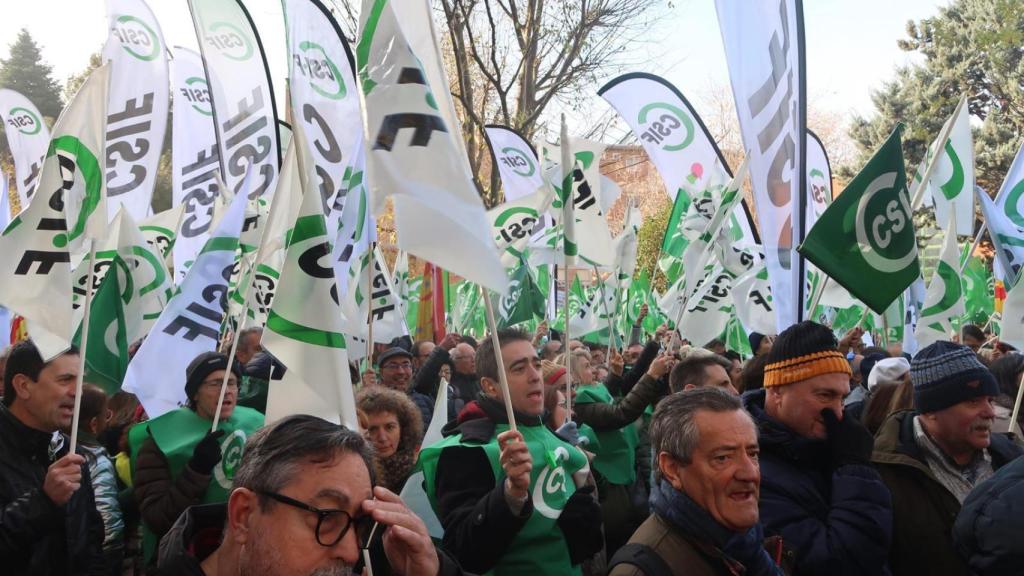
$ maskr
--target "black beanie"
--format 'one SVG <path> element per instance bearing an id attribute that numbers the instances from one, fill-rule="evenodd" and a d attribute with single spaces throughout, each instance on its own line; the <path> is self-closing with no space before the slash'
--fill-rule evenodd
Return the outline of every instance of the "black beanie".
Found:
<path id="1" fill-rule="evenodd" d="M 914 390 L 914 408 L 920 413 L 937 412 L 966 400 L 982 396 L 998 396 L 1000 391 L 993 375 L 981 362 L 973 351 L 968 347 L 948 341 L 938 341 L 921 350 L 912 360 L 910 372 Z"/>
<path id="2" fill-rule="evenodd" d="M 770 364 L 803 356 L 817 352 L 830 351 L 836 351 L 838 343 L 831 329 L 812 321 L 807 320 L 791 326 L 777 336 L 771 349 L 766 358 L 766 363 Z"/>
<path id="3" fill-rule="evenodd" d="M 751 348 L 752 354 L 756 355 L 761 342 L 765 335 L 761 333 L 755 331 L 748 334 L 748 342 Z"/>
<path id="4" fill-rule="evenodd" d="M 226 370 L 228 367 L 228 359 L 225 354 L 217 352 L 206 352 L 197 356 L 189 365 L 186 370 L 186 382 L 185 387 L 186 395 L 189 400 L 193 399 L 203 381 L 212 373 L 219 370 Z M 242 376 L 241 371 L 237 362 L 233 362 L 231 370 L 239 380 Z"/>

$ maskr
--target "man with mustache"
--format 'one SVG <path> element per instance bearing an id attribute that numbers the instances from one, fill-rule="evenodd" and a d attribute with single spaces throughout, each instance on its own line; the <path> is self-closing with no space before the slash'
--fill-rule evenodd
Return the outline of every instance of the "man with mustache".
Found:
<path id="1" fill-rule="evenodd" d="M 994 399 L 1000 392 L 996 380 L 969 347 L 940 340 L 922 350 L 912 360 L 910 373 L 914 388 L 914 409 L 896 413 L 884 422 L 878 433 L 872 460 L 892 494 L 894 517 L 890 567 L 894 576 L 917 574 L 969 576 L 972 572 L 953 546 L 952 529 L 961 506 L 972 489 L 1023 452 L 1006 436 L 991 429 L 995 419 Z"/>
<path id="2" fill-rule="evenodd" d="M 0 567 L 4 574 L 63 575 L 105 574 L 107 570 L 101 546 L 104 538 L 103 520 L 97 510 L 88 470 L 80 446 L 75 454 L 68 453 L 69 443 L 61 430 L 71 429 L 80 356 L 76 349 L 65 352 L 45 363 L 32 341 L 23 341 L 12 346 L 5 369 L 4 405 L 0 408 Z"/>
<path id="3" fill-rule="evenodd" d="M 830 328 L 805 320 L 786 329 L 780 334 L 765 357 L 763 388 L 745 393 L 742 402 L 757 424 L 759 433 L 761 481 L 759 507 L 761 521 L 768 536 L 782 536 L 786 550 L 784 557 L 795 564 L 795 575 L 862 576 L 885 574 L 892 529 L 892 506 L 888 490 L 870 463 L 874 438 L 855 418 L 844 416 L 842 402 L 850 390 L 851 369 Z"/>
<path id="4" fill-rule="evenodd" d="M 751 418 L 742 408 L 740 399 L 718 387 L 710 386 L 683 391 L 667 397 L 659 403 L 651 421 L 650 434 L 657 467 L 656 483 L 651 492 L 650 502 L 652 514 L 633 535 L 628 544 L 617 552 L 609 563 L 609 576 L 653 576 L 660 573 L 677 575 L 737 573 L 753 576 L 777 575 L 782 573 L 763 547 L 763 534 L 759 523 L 758 496 L 760 481 L 757 431 Z M 659 557 L 668 570 L 657 570 L 645 563 L 656 563 Z"/>

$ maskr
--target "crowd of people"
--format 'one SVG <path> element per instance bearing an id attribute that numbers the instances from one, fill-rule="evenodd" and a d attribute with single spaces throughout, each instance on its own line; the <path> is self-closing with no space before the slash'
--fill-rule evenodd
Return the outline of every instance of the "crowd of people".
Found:
<path id="1" fill-rule="evenodd" d="M 375 349 L 370 370 L 352 369 L 359 430 L 302 414 L 264 423 L 267 387 L 287 369 L 260 348 L 260 329 L 243 330 L 234 361 L 221 351 L 201 354 L 181 374 L 188 404 L 151 420 L 131 394 L 83 386 L 76 449 L 69 451 L 80 358 L 74 348 L 46 362 L 30 339 L 14 344 L 3 356 L 3 402 L 0 408 L 0 572 L 19 575 L 255 574 L 554 575 L 1004 575 L 1024 571 L 1024 448 L 1011 412 L 1024 371 L 1024 356 L 967 325 L 955 341 L 939 341 L 910 356 L 898 347 L 865 346 L 858 328 L 837 339 L 830 328 L 807 320 L 776 335 L 751 334 L 747 360 L 718 340 L 694 347 L 664 325 L 646 339 L 641 318 L 621 350 L 601 342 L 566 341 L 543 323 L 532 333 L 509 328 L 480 340 L 449 333 L 438 342 L 399 340 Z M 431 534 L 428 518 L 399 494 L 420 488 L 443 532 Z M 439 440 L 423 441 L 430 422 L 444 423 Z"/>

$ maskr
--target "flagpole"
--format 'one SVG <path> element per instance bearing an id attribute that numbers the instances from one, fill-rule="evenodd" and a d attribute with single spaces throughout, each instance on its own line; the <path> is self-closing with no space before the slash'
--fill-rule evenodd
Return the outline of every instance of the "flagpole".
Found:
<path id="1" fill-rule="evenodd" d="M 500 341 L 497 332 L 495 319 L 493 311 L 493 307 L 487 293 L 487 289 L 483 285 L 479 286 L 481 298 L 484 300 L 485 308 L 485 315 L 498 369 L 499 382 L 510 428 L 513 432 L 517 431 L 517 428 L 510 396 L 509 388 L 501 350 Z"/>
<path id="2" fill-rule="evenodd" d="M 865 321 L 871 310 L 865 303 L 864 311 L 862 315 L 855 326 L 855 328 L 860 328 Z"/>
<path id="3" fill-rule="evenodd" d="M 221 385 L 217 404 L 211 430 L 213 433 L 217 430 L 220 419 L 220 414 L 226 392 L 227 383 L 232 372 L 231 368 L 235 359 L 238 345 L 243 326 L 249 310 L 249 301 L 255 278 L 255 254 L 249 261 L 250 271 L 249 280 L 243 293 L 243 299 L 241 315 L 237 321 L 229 350 L 227 366 Z"/>
<path id="4" fill-rule="evenodd" d="M 598 284 L 606 316 L 610 323 L 611 319 L 611 313 L 608 307 L 608 303 L 604 283 L 601 279 L 597 266 L 594 263 L 593 267 L 595 278 Z M 609 323 L 609 346 L 610 348 L 614 346 L 613 326 Z"/>
<path id="5" fill-rule="evenodd" d="M 566 388 L 565 392 L 566 402 L 566 422 L 571 421 L 572 404 L 571 355 L 569 346 L 570 322 L 569 304 L 570 300 L 569 267 L 570 256 L 565 255 L 564 275 L 565 279 L 565 293 L 563 301 L 564 319 L 563 342 L 562 346 L 566 373 Z M 571 200 L 571 191 L 569 197 Z"/>
<path id="6" fill-rule="evenodd" d="M 76 380 L 76 390 L 71 432 L 69 453 L 75 453 L 77 444 L 81 407 L 81 401 L 83 393 L 84 375 L 86 368 L 86 359 L 89 329 L 91 303 L 94 290 L 95 240 L 90 237 L 89 241 L 88 268 L 86 284 L 87 288 L 84 304 L 85 308 L 82 322 L 80 347 L 79 352 L 79 370 Z M 112 267 L 107 273 L 117 273 L 116 267 Z"/>
<path id="7" fill-rule="evenodd" d="M 979 245 L 982 237 L 987 228 L 987 222 L 982 222 L 981 226 L 972 243 L 961 266 L 960 270 L 961 276 L 968 265 L 972 255 Z"/>
<path id="8" fill-rule="evenodd" d="M 1023 373 L 1018 386 L 1018 391 L 1011 417 L 1008 432 L 1012 431 L 1014 424 L 1017 422 L 1022 402 L 1022 398 L 1024 398 L 1024 375 Z"/>
<path id="9" fill-rule="evenodd" d="M 368 255 L 369 259 L 367 269 L 367 293 L 366 297 L 368 305 L 368 315 L 367 360 L 368 370 L 373 370 L 373 312 L 372 283 L 373 275 L 372 271 L 375 261 L 375 256 L 374 251 L 376 247 L 376 240 L 369 244 Z"/>
<path id="10" fill-rule="evenodd" d="M 884 313 L 882 314 L 883 332 L 883 342 L 885 347 L 888 348 L 889 346 L 889 336 L 888 332 L 889 328 L 887 319 L 887 315 Z"/>
<path id="11" fill-rule="evenodd" d="M 920 184 L 915 192 L 912 202 L 912 210 L 916 210 L 920 207 L 924 194 L 932 173 L 937 165 L 939 157 L 943 152 L 946 143 L 952 130 L 955 121 L 966 101 L 966 95 L 962 95 L 947 125 L 944 125 L 937 140 L 937 147 L 933 160 L 929 162 Z M 925 159 L 927 162 L 927 151 L 926 149 Z"/>
<path id="12" fill-rule="evenodd" d="M 816 309 L 824 292 L 827 285 L 830 280 L 830 277 L 822 271 L 824 278 L 819 289 L 815 293 L 813 297 L 811 305 L 808 311 L 810 315 L 812 320 Z"/>

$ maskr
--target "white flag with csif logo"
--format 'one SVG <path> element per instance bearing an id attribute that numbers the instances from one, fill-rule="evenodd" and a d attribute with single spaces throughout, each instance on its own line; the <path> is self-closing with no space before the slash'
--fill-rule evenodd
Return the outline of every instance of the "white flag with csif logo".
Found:
<path id="1" fill-rule="evenodd" d="M 106 171 L 108 218 L 112 220 L 122 205 L 137 222 L 151 215 L 150 206 L 166 129 L 169 102 L 167 49 L 158 22 L 144 0 L 108 0 L 109 36 L 103 51 L 103 59 L 110 61 L 112 66 L 107 114 Z"/>
<path id="2" fill-rule="evenodd" d="M 508 281 L 490 232 L 483 204 L 469 174 L 460 134 L 439 112 L 451 106 L 448 84 L 432 85 L 420 62 L 436 59 L 436 54 L 417 54 L 413 52 L 389 0 L 365 0 L 362 5 L 360 38 L 356 53 L 365 109 L 367 178 L 373 213 L 384 214 L 386 197 L 392 199 L 399 248 L 499 293 L 505 293 Z"/>
<path id="3" fill-rule="evenodd" d="M 45 123 L 41 114 L 34 104 L 21 94 L 11 89 L 0 88 L 0 118 L 5 124 L 5 132 L 15 167 L 15 178 L 20 204 L 18 211 L 25 210 L 37 184 L 50 138 L 50 132 Z"/>
<path id="4" fill-rule="evenodd" d="M 730 78 L 745 149 L 749 157 L 753 193 L 774 301 L 778 332 L 802 319 L 804 304 L 803 260 L 795 250 L 805 235 L 801 227 L 806 197 L 800 192 L 806 189 L 805 157 L 806 85 L 803 63 L 802 0 L 751 0 L 744 2 L 716 0 L 718 19 L 729 68 Z"/>
<path id="5" fill-rule="evenodd" d="M 253 174 L 248 191 L 249 198 L 263 197 L 268 200 L 272 196 L 281 160 L 275 102 L 263 48 L 249 14 L 240 0 L 189 0 L 193 21 L 207 72 L 207 80 L 219 150 L 219 164 L 224 182 L 236 194 L 242 191 L 242 184 L 250 170 Z"/>
<path id="6" fill-rule="evenodd" d="M 536 152 L 532 145 L 516 131 L 509 127 L 497 125 L 487 125 L 485 131 L 495 162 L 498 167 L 506 203 L 512 202 L 534 193 L 545 184 Z"/>
<path id="7" fill-rule="evenodd" d="M 234 265 L 246 203 L 244 196 L 240 195 L 234 199 L 227 212 L 196 259 L 180 288 L 164 309 L 128 366 L 122 388 L 138 397 L 151 419 L 184 405 L 187 400 L 181 376 L 185 368 L 198 354 L 216 349 L 220 338 L 220 330 L 227 304 L 228 284 Z"/>
<path id="8" fill-rule="evenodd" d="M 362 126 L 358 88 L 354 79 L 352 54 L 335 18 L 319 0 L 285 0 L 284 5 L 288 35 L 289 57 L 289 87 L 294 123 L 302 123 L 301 129 L 296 129 L 295 135 L 304 135 L 311 161 L 302 166 L 312 191 L 316 186 L 321 197 L 329 236 L 336 232 L 348 191 L 345 175 L 354 165 L 356 150 L 362 139 Z"/>
<path id="9" fill-rule="evenodd" d="M 173 248 L 174 278 L 176 285 L 183 280 L 191 263 L 208 239 L 214 218 L 215 205 L 220 191 L 216 175 L 220 169 L 219 150 L 214 129 L 212 105 L 202 60 L 199 53 L 177 46 L 173 50 L 172 69 L 173 73 L 172 84 L 175 96 L 173 100 L 172 161 L 172 206 L 184 205 L 184 213 L 179 232 Z"/>
<path id="10" fill-rule="evenodd" d="M 598 94 L 610 103 L 630 127 L 661 176 L 669 197 L 675 202 L 679 193 L 692 200 L 705 191 L 727 183 L 732 176 L 724 157 L 691 104 L 675 86 L 659 76 L 643 73 L 631 73 L 617 77 L 598 90 Z M 742 246 L 756 242 L 745 206 L 736 206 L 730 216 L 729 227 L 734 243 Z"/>

